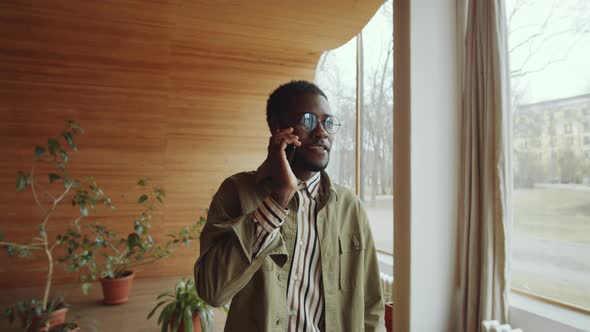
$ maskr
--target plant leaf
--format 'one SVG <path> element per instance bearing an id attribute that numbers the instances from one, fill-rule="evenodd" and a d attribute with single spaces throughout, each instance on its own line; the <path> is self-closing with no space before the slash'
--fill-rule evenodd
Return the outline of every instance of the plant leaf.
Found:
<path id="1" fill-rule="evenodd" d="M 54 181 L 55 181 L 61 178 L 58 174 L 52 173 L 50 173 L 49 176 L 49 181 L 51 185 Z"/>
<path id="2" fill-rule="evenodd" d="M 67 163 L 68 159 L 68 155 L 66 151 L 62 149 L 60 149 L 60 155 L 63 161 L 63 162 Z"/>
<path id="3" fill-rule="evenodd" d="M 86 203 L 81 203 L 80 206 L 80 211 L 84 216 L 88 216 L 88 209 L 86 205 L 84 204 Z"/>
<path id="4" fill-rule="evenodd" d="M 17 175 L 17 179 L 16 184 L 17 190 L 21 192 L 26 188 L 27 184 L 27 177 L 24 172 L 20 171 L 19 171 Z"/>
<path id="5" fill-rule="evenodd" d="M 141 247 L 141 240 L 137 233 L 130 233 L 128 236 L 127 240 L 127 244 L 129 249 L 132 249 L 137 246 L 137 247 Z"/>
<path id="6" fill-rule="evenodd" d="M 45 148 L 40 146 L 36 146 L 35 149 L 35 156 L 37 159 L 42 157 L 43 156 L 45 152 Z"/>
<path id="7" fill-rule="evenodd" d="M 161 306 L 167 302 L 166 300 L 159 302 L 151 311 L 148 315 L 147 318 L 149 320 L 160 306 Z"/>
<path id="8" fill-rule="evenodd" d="M 84 295 L 88 295 L 88 292 L 92 286 L 92 284 L 90 283 L 83 283 L 82 286 L 82 291 Z"/>
<path id="9" fill-rule="evenodd" d="M 192 317 L 192 313 L 190 307 L 186 307 L 184 315 L 184 332 L 194 332 L 193 322 Z"/>
<path id="10" fill-rule="evenodd" d="M 140 204 L 144 202 L 148 199 L 148 196 L 145 194 L 144 194 L 138 199 L 138 203 L 140 203 Z"/>
<path id="11" fill-rule="evenodd" d="M 60 149 L 60 145 L 58 141 L 54 139 L 50 138 L 48 140 L 48 146 L 50 154 L 54 156 L 57 150 Z"/>
<path id="12" fill-rule="evenodd" d="M 75 143 L 74 144 L 73 134 L 70 132 L 65 131 L 61 133 L 63 134 L 62 135 L 68 144 L 69 145 L 71 146 L 74 151 L 77 151 L 77 147 Z"/>
<path id="13" fill-rule="evenodd" d="M 74 130 L 72 131 L 75 132 L 77 131 L 75 130 L 80 130 L 83 134 L 84 132 L 84 131 L 82 127 L 80 127 L 79 123 L 75 121 L 71 120 L 67 120 L 66 122 L 66 126 Z"/>

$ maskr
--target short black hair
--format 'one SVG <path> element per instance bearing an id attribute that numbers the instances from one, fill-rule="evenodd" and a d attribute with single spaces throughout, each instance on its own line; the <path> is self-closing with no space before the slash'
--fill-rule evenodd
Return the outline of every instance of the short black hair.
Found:
<path id="1" fill-rule="evenodd" d="M 287 109 L 293 97 L 298 95 L 311 93 L 323 96 L 326 100 L 328 99 L 324 92 L 315 84 L 304 80 L 294 80 L 280 86 L 272 92 L 267 101 L 267 106 L 266 110 L 267 118 L 267 122 L 270 129 L 273 119 L 277 118 L 279 114 Z"/>

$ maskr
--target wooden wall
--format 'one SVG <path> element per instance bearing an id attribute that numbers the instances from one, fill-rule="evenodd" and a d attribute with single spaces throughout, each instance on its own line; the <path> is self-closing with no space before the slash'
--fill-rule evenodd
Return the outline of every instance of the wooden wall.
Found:
<path id="1" fill-rule="evenodd" d="M 0 229 L 8 241 L 23 242 L 36 235 L 41 213 L 35 208 L 30 189 L 22 193 L 15 191 L 16 171 L 31 169 L 34 146 L 60 133 L 67 118 L 77 120 L 87 132 L 78 139 L 80 151 L 71 155 L 70 170 L 75 175 L 92 175 L 113 199 L 117 209 L 114 213 L 100 212 L 93 217 L 121 232 L 131 231 L 133 218 L 138 215 L 135 184 L 139 177 L 149 177 L 167 189 L 167 201 L 153 223 L 158 240 L 166 232 L 184 226 L 202 214 L 221 181 L 235 172 L 255 169 L 265 156 L 268 133 L 265 120 L 265 105 L 268 94 L 281 83 L 293 79 L 313 79 L 317 60 L 322 52 L 343 44 L 361 30 L 380 4 L 377 0 L 292 1 L 181 1 L 80 1 L 74 0 L 22 1 L 10 0 L 0 2 Z M 0 258 L 0 288 L 41 284 L 45 279 L 46 262 L 43 258 L 11 259 L 2 254 Z M 175 257 L 141 269 L 139 277 L 190 275 L 199 251 L 196 242 L 190 250 L 182 250 Z M 58 213 L 49 230 L 50 235 L 63 228 L 73 211 Z M 55 281 L 61 283 L 74 279 L 58 266 Z"/>

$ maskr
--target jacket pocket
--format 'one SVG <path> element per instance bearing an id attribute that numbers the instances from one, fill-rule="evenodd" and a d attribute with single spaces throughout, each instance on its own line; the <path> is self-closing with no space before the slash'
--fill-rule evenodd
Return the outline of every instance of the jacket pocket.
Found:
<path id="1" fill-rule="evenodd" d="M 339 235 L 339 285 L 341 290 L 348 290 L 356 288 L 362 281 L 362 271 L 364 267 L 363 259 L 364 255 L 365 244 L 360 233 L 345 233 Z"/>

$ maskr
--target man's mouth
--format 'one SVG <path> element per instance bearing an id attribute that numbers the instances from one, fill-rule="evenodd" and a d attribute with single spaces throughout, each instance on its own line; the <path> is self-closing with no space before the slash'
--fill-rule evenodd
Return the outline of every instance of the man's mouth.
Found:
<path id="1" fill-rule="evenodd" d="M 314 145 L 309 145 L 305 147 L 307 149 L 311 151 L 321 152 L 324 151 L 329 151 L 328 147 L 326 145 L 320 144 L 312 144 Z"/>

